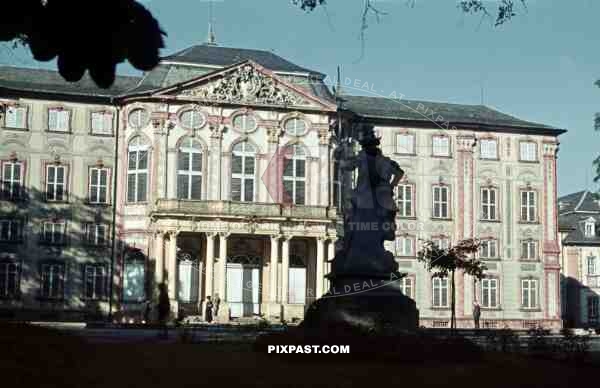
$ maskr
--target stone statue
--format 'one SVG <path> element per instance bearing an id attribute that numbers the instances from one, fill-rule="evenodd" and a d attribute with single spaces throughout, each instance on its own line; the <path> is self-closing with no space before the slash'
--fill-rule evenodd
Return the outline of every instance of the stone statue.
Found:
<path id="1" fill-rule="evenodd" d="M 397 209 L 394 199 L 394 188 L 402 178 L 404 173 L 397 163 L 382 154 L 378 147 L 380 143 L 371 126 L 362 126 L 358 139 L 362 149 L 357 155 L 340 162 L 340 166 L 347 171 L 357 169 L 358 173 L 357 183 L 351 198 L 351 208 L 346 214 L 342 247 L 336 254 L 332 263 L 332 272 L 326 276 L 330 281 L 330 288 L 324 296 L 313 303 L 307 311 L 302 327 L 311 330 L 335 327 L 388 328 L 405 332 L 417 330 L 418 324 L 418 312 L 415 301 L 401 293 L 399 282 L 403 275 L 398 272 L 398 265 L 393 254 L 384 248 L 384 242 L 395 240 L 395 220 Z"/>

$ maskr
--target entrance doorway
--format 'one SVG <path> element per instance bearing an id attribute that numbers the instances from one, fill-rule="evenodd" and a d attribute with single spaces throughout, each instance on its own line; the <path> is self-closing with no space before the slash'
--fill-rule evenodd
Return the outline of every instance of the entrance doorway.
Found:
<path id="1" fill-rule="evenodd" d="M 252 316 L 260 314 L 260 273 L 261 259 L 259 256 L 243 255 L 239 255 L 230 258 L 227 263 L 226 270 L 227 274 L 226 279 L 226 299 L 229 306 L 232 318 L 245 317 Z"/>

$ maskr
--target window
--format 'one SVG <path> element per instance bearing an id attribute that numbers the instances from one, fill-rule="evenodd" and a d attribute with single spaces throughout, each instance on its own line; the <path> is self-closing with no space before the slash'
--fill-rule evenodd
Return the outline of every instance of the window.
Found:
<path id="1" fill-rule="evenodd" d="M 108 238 L 107 234 L 109 230 L 108 226 L 104 224 L 85 224 L 85 242 L 90 245 L 99 246 L 104 246 L 107 244 Z"/>
<path id="2" fill-rule="evenodd" d="M 304 149 L 298 145 L 293 145 L 292 148 L 293 152 L 291 158 L 284 161 L 283 184 L 284 193 L 283 196 L 283 202 L 290 202 L 299 205 L 305 205 L 305 185 L 306 175 L 305 165 L 306 167 L 305 153 Z"/>
<path id="3" fill-rule="evenodd" d="M 89 181 L 88 194 L 89 202 L 93 204 L 104 204 L 108 203 L 108 186 L 109 168 L 94 167 L 89 169 Z"/>
<path id="4" fill-rule="evenodd" d="M 91 130 L 92 134 L 103 135 L 112 135 L 113 129 L 113 114 L 110 112 L 91 112 Z"/>
<path id="5" fill-rule="evenodd" d="M 183 302 L 189 303 L 198 301 L 198 286 L 199 280 L 198 261 L 193 259 L 189 253 L 177 254 L 178 270 L 178 299 Z"/>
<path id="6" fill-rule="evenodd" d="M 20 276 L 19 267 L 18 263 L 11 261 L 4 261 L 0 263 L 0 298 L 5 299 L 13 299 L 19 296 L 20 288 Z"/>
<path id="7" fill-rule="evenodd" d="M 67 167 L 62 165 L 52 165 L 50 164 L 46 166 L 46 201 L 65 201 L 67 197 L 66 193 L 67 171 Z"/>
<path id="8" fill-rule="evenodd" d="M 498 148 L 498 144 L 496 139 L 479 139 L 480 151 L 480 155 L 481 159 L 498 159 L 498 155 L 497 152 Z"/>
<path id="9" fill-rule="evenodd" d="M 450 156 L 450 144 L 448 136 L 432 136 L 432 152 L 433 156 Z"/>
<path id="10" fill-rule="evenodd" d="M 479 254 L 480 258 L 496 258 L 498 257 L 497 240 L 493 239 L 485 239 L 487 240 L 482 240 L 481 243 L 479 250 Z"/>
<path id="11" fill-rule="evenodd" d="M 410 134 L 396 134 L 396 152 L 402 154 L 415 154 L 415 139 L 414 135 Z"/>
<path id="12" fill-rule="evenodd" d="M 284 128 L 286 133 L 293 136 L 298 136 L 302 135 L 306 132 L 307 128 L 307 125 L 305 121 L 301 119 L 297 118 L 292 118 L 285 121 Z"/>
<path id="13" fill-rule="evenodd" d="M 123 278 L 123 300 L 126 302 L 142 302 L 145 298 L 145 257 L 140 251 L 135 251 L 127 254 L 125 260 Z"/>
<path id="14" fill-rule="evenodd" d="M 235 130 L 242 132 L 250 132 L 256 129 L 257 125 L 256 119 L 252 116 L 248 114 L 239 114 L 234 117 L 232 122 Z"/>
<path id="15" fill-rule="evenodd" d="M 599 297 L 594 295 L 595 296 L 588 296 L 587 300 L 588 316 L 588 320 L 596 320 L 598 319 L 600 299 Z"/>
<path id="16" fill-rule="evenodd" d="M 55 245 L 61 245 L 66 243 L 66 222 L 49 221 L 42 224 L 42 229 L 41 240 L 43 243 Z"/>
<path id="17" fill-rule="evenodd" d="M 398 209 L 398 215 L 401 217 L 414 217 L 413 206 L 413 200 L 414 196 L 413 189 L 413 185 L 407 184 L 399 184 L 397 187 Z"/>
<path id="18" fill-rule="evenodd" d="M 498 279 L 494 278 L 485 278 L 481 280 L 481 306 L 485 308 L 498 308 Z"/>
<path id="19" fill-rule="evenodd" d="M 448 249 L 450 246 L 450 242 L 449 238 L 445 237 L 435 237 L 431 239 L 433 240 L 432 241 L 438 248 L 439 249 Z"/>
<path id="20" fill-rule="evenodd" d="M 145 202 L 147 199 L 148 169 L 148 162 L 149 154 L 148 147 L 139 136 L 131 140 L 128 148 L 127 199 L 128 203 Z"/>
<path id="21" fill-rule="evenodd" d="M 180 121 L 182 127 L 189 129 L 196 129 L 200 128 L 204 125 L 206 121 L 205 117 L 203 113 L 195 109 L 190 109 L 181 113 L 179 117 Z"/>
<path id="22" fill-rule="evenodd" d="M 406 296 L 410 298 L 414 299 L 414 281 L 412 277 L 406 276 L 400 279 L 400 288 L 402 293 Z"/>
<path id="23" fill-rule="evenodd" d="M 64 295 L 65 268 L 64 264 L 56 263 L 48 263 L 42 264 L 41 271 L 41 297 L 51 299 L 62 299 Z"/>
<path id="24" fill-rule="evenodd" d="M 521 279 L 521 296 L 522 307 L 528 309 L 534 309 L 538 307 L 538 279 Z"/>
<path id="25" fill-rule="evenodd" d="M 596 257 L 594 256 L 588 256 L 587 261 L 587 274 L 590 275 L 596 275 Z"/>
<path id="26" fill-rule="evenodd" d="M 433 294 L 432 303 L 433 307 L 442 308 L 448 308 L 448 278 L 432 277 L 432 288 Z"/>
<path id="27" fill-rule="evenodd" d="M 536 205 L 536 192 L 531 190 L 522 190 L 521 193 L 521 221 L 526 222 L 535 222 L 537 218 Z"/>
<path id="28" fill-rule="evenodd" d="M 449 186 L 433 186 L 432 190 L 433 192 L 433 218 L 449 218 Z"/>
<path id="29" fill-rule="evenodd" d="M 523 161 L 537 161 L 537 143 L 533 142 L 526 141 L 522 141 L 521 143 L 520 141 L 520 160 Z"/>
<path id="30" fill-rule="evenodd" d="M 22 162 L 12 161 L 4 161 L 2 164 L 2 194 L 5 199 L 19 199 L 23 193 L 22 193 L 24 170 L 24 165 Z"/>
<path id="31" fill-rule="evenodd" d="M 595 225 L 593 221 L 586 221 L 585 224 L 585 237 L 594 237 L 595 235 Z"/>
<path id="32" fill-rule="evenodd" d="M 178 152 L 177 181 L 177 195 L 179 199 L 200 200 L 202 191 L 202 159 L 203 157 L 201 145 L 189 137 L 182 142 Z"/>
<path id="33" fill-rule="evenodd" d="M 18 242 L 22 240 L 22 221 L 17 219 L 0 219 L 0 241 L 5 242 Z"/>
<path id="34" fill-rule="evenodd" d="M 89 299 L 96 300 L 105 298 L 106 294 L 107 274 L 106 267 L 103 265 L 85 265 L 84 269 L 85 275 L 85 280 L 84 298 Z"/>
<path id="35" fill-rule="evenodd" d="M 27 129 L 27 107 L 21 106 L 7 106 L 5 113 L 5 128 L 23 129 Z"/>
<path id="36" fill-rule="evenodd" d="M 333 188 L 333 206 L 340 210 L 342 201 L 342 189 L 341 174 L 339 160 L 334 159 L 333 164 L 333 183 L 332 181 Z"/>
<path id="37" fill-rule="evenodd" d="M 530 239 L 526 240 L 521 241 L 521 259 L 528 260 L 536 260 L 538 256 L 537 251 L 537 241 L 535 240 Z"/>
<path id="38" fill-rule="evenodd" d="M 60 108 L 52 108 L 48 110 L 48 131 L 65 132 L 69 132 L 70 128 L 70 111 L 66 109 Z"/>
<path id="39" fill-rule="evenodd" d="M 497 216 L 498 215 L 497 208 L 498 204 L 497 197 L 497 190 L 494 188 L 481 188 L 481 214 L 482 220 L 489 221 L 494 221 L 498 219 Z"/>
<path id="40" fill-rule="evenodd" d="M 401 236 L 396 238 L 395 242 L 396 248 L 396 256 L 414 256 L 414 239 L 409 236 Z"/>
<path id="41" fill-rule="evenodd" d="M 255 189 L 255 174 L 256 150 L 254 146 L 246 141 L 235 145 L 232 154 L 232 167 L 231 190 L 231 199 L 234 201 L 254 201 Z"/>
<path id="42" fill-rule="evenodd" d="M 132 110 L 129 114 L 128 119 L 129 126 L 136 129 L 140 129 L 145 127 L 149 121 L 149 117 L 148 113 L 145 109 L 141 108 L 137 108 Z"/>

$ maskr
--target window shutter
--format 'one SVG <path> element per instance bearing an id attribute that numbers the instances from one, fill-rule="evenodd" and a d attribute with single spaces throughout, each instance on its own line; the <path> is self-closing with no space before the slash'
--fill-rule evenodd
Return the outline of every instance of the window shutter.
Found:
<path id="1" fill-rule="evenodd" d="M 241 201 L 241 178 L 232 178 L 231 181 L 231 199 L 234 201 Z"/>
<path id="2" fill-rule="evenodd" d="M 254 200 L 253 196 L 254 192 L 254 179 L 245 179 L 244 192 L 244 201 L 252 201 Z"/>
<path id="3" fill-rule="evenodd" d="M 305 203 L 305 182 L 301 181 L 297 181 L 296 184 L 296 198 L 295 204 L 300 205 L 304 205 Z"/>
<path id="4" fill-rule="evenodd" d="M 66 110 L 63 110 L 59 112 L 58 117 L 59 118 L 58 123 L 58 127 L 57 129 L 64 131 L 68 131 L 69 127 L 69 120 L 70 112 Z"/>

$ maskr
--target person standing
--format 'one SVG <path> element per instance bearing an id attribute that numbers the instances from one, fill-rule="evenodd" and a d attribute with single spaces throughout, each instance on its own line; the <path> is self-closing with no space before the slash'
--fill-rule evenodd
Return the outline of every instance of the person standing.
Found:
<path id="1" fill-rule="evenodd" d="M 212 301 L 211 300 L 211 296 L 207 296 L 206 300 L 205 313 L 205 320 L 209 323 L 211 323 L 213 319 L 213 308 L 214 306 Z"/>
<path id="2" fill-rule="evenodd" d="M 220 302 L 221 301 L 218 293 L 215 294 L 214 303 L 214 317 L 218 317 Z"/>
<path id="3" fill-rule="evenodd" d="M 475 329 L 479 329 L 480 327 L 479 322 L 481 313 L 481 309 L 479 304 L 477 300 L 474 300 L 473 305 L 473 313 L 474 325 Z"/>

